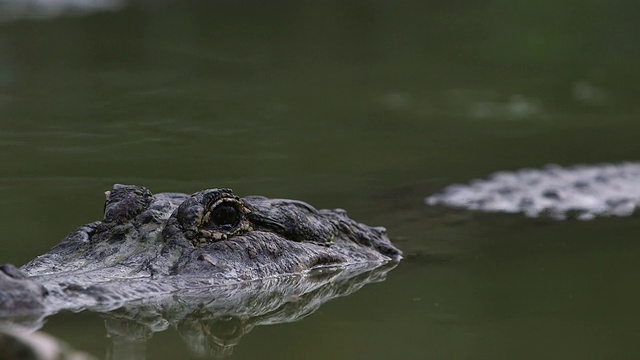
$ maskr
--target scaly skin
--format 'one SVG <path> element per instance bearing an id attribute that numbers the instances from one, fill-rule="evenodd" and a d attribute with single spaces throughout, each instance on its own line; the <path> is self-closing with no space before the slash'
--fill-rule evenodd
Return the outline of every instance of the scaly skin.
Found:
<path id="1" fill-rule="evenodd" d="M 473 210 L 492 212 L 521 213 L 529 217 L 547 216 L 559 220 L 576 217 L 581 220 L 589 220 L 603 216 L 631 216 L 640 206 L 640 188 L 637 183 L 640 176 L 640 163 L 627 162 L 616 164 L 581 165 L 565 167 L 554 165 L 548 165 L 540 169 L 524 169 L 512 172 L 506 171 L 495 173 L 484 179 L 478 179 L 464 185 L 451 185 L 436 194 L 430 196 L 425 199 L 426 205 L 442 205 Z"/>
<path id="2" fill-rule="evenodd" d="M 51 314 L 64 309 L 115 309 L 132 301 L 184 291 L 298 274 L 325 267 L 359 267 L 374 268 L 389 262 L 398 262 L 403 254 L 391 244 L 383 228 L 372 228 L 349 219 L 343 210 L 317 210 L 305 203 L 298 201 L 252 197 L 238 198 L 228 189 L 209 189 L 191 195 L 168 193 L 153 195 L 144 186 L 116 185 L 107 195 L 104 219 L 80 227 L 47 253 L 36 258 L 19 269 L 9 265 L 0 266 L 0 316 L 33 314 L 38 313 Z"/>

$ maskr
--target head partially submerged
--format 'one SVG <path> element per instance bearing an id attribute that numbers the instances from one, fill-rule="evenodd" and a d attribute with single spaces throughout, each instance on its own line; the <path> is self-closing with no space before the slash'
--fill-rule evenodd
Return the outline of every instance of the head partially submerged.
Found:
<path id="1" fill-rule="evenodd" d="M 207 189 L 191 195 L 172 193 L 153 194 L 142 186 L 116 185 L 106 195 L 104 219 L 78 228 L 47 253 L 36 258 L 18 270 L 0 272 L 0 290 L 20 291 L 20 298 L 30 298 L 36 303 L 43 302 L 45 308 L 80 308 L 116 300 L 124 302 L 142 296 L 179 291 L 186 289 L 229 284 L 296 274 L 327 267 L 359 267 L 372 269 L 385 263 L 399 261 L 403 255 L 388 239 L 384 228 L 367 226 L 351 220 L 343 210 L 317 210 L 304 202 L 255 196 L 242 198 L 235 196 L 230 189 Z"/>
<path id="2" fill-rule="evenodd" d="M 163 261 L 169 261 L 163 266 L 159 266 L 159 271 L 178 274 L 189 274 L 205 272 L 235 276 L 241 279 L 261 278 L 280 274 L 297 273 L 323 266 L 335 266 L 394 261 L 401 259 L 401 252 L 390 243 L 384 228 L 369 227 L 349 219 L 344 210 L 318 210 L 303 202 L 291 200 L 273 199 L 258 196 L 239 198 L 228 189 L 211 189 L 195 193 L 181 204 L 167 222 L 162 234 L 166 243 L 160 256 Z"/>

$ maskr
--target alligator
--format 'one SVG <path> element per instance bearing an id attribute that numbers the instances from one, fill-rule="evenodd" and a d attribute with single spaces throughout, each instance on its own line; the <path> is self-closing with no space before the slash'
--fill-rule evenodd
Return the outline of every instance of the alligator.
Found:
<path id="1" fill-rule="evenodd" d="M 402 252 L 391 243 L 384 228 L 367 226 L 350 219 L 343 209 L 319 210 L 301 201 L 268 198 L 260 196 L 237 197 L 230 189 L 208 189 L 189 195 L 178 193 L 153 194 L 143 186 L 115 184 L 106 194 L 103 220 L 81 226 L 49 251 L 19 268 L 9 264 L 0 266 L 0 317 L 47 316 L 63 310 L 79 311 L 86 309 L 102 312 L 112 311 L 132 303 L 157 298 L 206 294 L 210 290 L 259 281 L 273 281 L 293 276 L 298 279 L 337 269 L 355 269 L 361 272 L 402 260 Z"/>
<path id="2" fill-rule="evenodd" d="M 637 183 L 640 178 L 640 163 L 627 162 L 617 164 L 579 165 L 564 167 L 552 164 L 539 169 L 525 169 L 514 171 L 505 171 L 494 173 L 487 178 L 474 180 L 467 184 L 454 184 L 424 199 L 427 205 L 441 205 L 465 209 L 489 212 L 520 213 L 528 217 L 539 217 L 543 216 L 558 220 L 573 218 L 581 220 L 591 220 L 599 216 L 631 216 L 640 205 L 640 188 Z"/>

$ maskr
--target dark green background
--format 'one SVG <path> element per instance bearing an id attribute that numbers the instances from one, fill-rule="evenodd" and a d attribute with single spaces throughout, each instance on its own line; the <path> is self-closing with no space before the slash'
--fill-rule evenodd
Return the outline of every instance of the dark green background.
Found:
<path id="1" fill-rule="evenodd" d="M 495 171 L 558 164 L 617 162 L 639 158 L 640 10 L 635 1 L 236 1 L 139 3 L 118 10 L 73 16 L 6 19 L 0 25 L 0 261 L 21 264 L 50 248 L 75 227 L 102 217 L 103 192 L 116 182 L 146 185 L 153 191 L 193 192 L 208 187 L 231 187 L 240 195 L 256 194 L 305 200 L 318 207 L 345 207 L 353 217 L 370 225 L 384 225 L 408 257 L 383 283 L 371 285 L 347 298 L 334 300 L 302 322 L 256 328 L 234 349 L 234 358 L 443 359 L 635 358 L 640 348 L 640 333 L 637 329 L 640 243 L 637 218 L 558 222 L 526 219 L 516 215 L 485 215 L 423 206 L 422 198 L 451 183 L 467 181 Z M 52 318 L 43 329 L 82 349 L 102 357 L 109 343 L 98 315 L 67 315 Z M 188 350 L 174 331 L 157 334 L 147 346 L 148 359 L 188 358 Z"/>

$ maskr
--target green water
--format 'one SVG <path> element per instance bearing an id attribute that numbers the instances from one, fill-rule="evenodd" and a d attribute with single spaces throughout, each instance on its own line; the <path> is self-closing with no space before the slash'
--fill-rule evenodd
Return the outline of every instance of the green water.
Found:
<path id="1" fill-rule="evenodd" d="M 0 26 L 0 261 L 21 264 L 49 249 L 78 225 L 102 218 L 103 192 L 116 182 L 146 185 L 153 191 L 193 192 L 208 187 L 232 187 L 237 194 L 301 199 L 321 208 L 342 207 L 364 224 L 383 225 L 407 257 L 383 282 L 369 285 L 349 296 L 333 300 L 300 322 L 253 328 L 234 348 L 231 358 L 388 359 L 637 358 L 640 336 L 635 319 L 640 311 L 638 218 L 559 222 L 424 207 L 422 198 L 453 182 L 463 182 L 495 171 L 556 164 L 616 162 L 640 158 L 639 117 L 640 8 L 633 1 L 591 2 L 442 1 L 240 2 L 167 2 L 82 15 L 5 21 Z M 51 318 L 43 329 L 78 348 L 102 358 L 114 351 L 98 314 L 64 314 Z M 196 358 L 174 329 L 159 333 L 129 355 L 154 359 Z"/>

